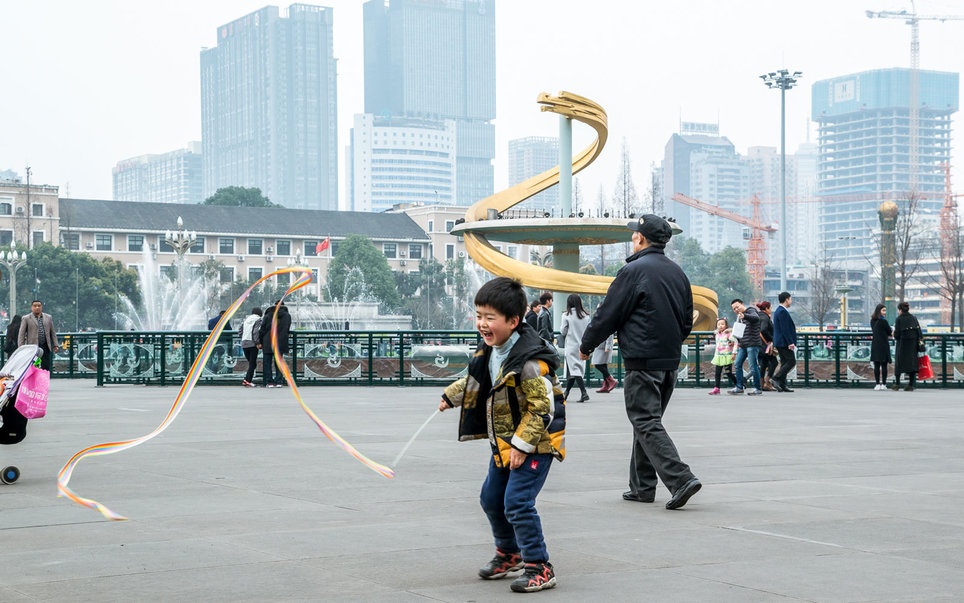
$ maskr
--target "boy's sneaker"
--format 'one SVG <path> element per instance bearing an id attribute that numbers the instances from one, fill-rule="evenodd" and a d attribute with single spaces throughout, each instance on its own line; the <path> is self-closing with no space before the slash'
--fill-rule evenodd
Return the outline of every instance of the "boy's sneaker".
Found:
<path id="1" fill-rule="evenodd" d="M 552 588 L 557 584 L 552 565 L 547 562 L 537 562 L 535 563 L 526 563 L 524 574 L 515 579 L 510 585 L 511 590 L 517 592 L 534 592 Z"/>
<path id="2" fill-rule="evenodd" d="M 744 393 L 744 389 L 739 387 L 735 387 L 727 391 L 728 394 L 733 395 L 737 395 L 742 394 Z"/>
<path id="3" fill-rule="evenodd" d="M 762 395 L 763 391 L 760 389 L 753 389 L 746 394 L 749 395 Z"/>
<path id="4" fill-rule="evenodd" d="M 709 392 L 707 393 L 710 395 L 719 395 L 720 393 L 720 388 L 716 387 L 715 387 Z"/>
<path id="5" fill-rule="evenodd" d="M 500 549 L 497 548 L 495 557 L 485 566 L 479 570 L 479 576 L 484 579 L 490 580 L 504 578 L 510 573 L 520 570 L 525 566 L 520 553 L 505 553 Z"/>
<path id="6" fill-rule="evenodd" d="M 251 382 L 247 381 L 248 380 L 244 380 L 243 379 L 242 384 L 244 387 L 257 387 L 256 385 Z"/>

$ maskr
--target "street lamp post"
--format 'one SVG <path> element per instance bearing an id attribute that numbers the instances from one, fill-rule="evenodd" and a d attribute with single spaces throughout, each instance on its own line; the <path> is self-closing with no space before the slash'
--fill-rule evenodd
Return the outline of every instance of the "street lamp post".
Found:
<path id="1" fill-rule="evenodd" d="M 307 267 L 308 265 L 304 256 L 303 256 L 301 251 L 296 251 L 294 256 L 288 258 L 287 263 L 288 267 Z M 295 305 L 295 311 L 292 321 L 296 330 L 298 327 L 298 318 L 300 314 L 300 295 L 294 297 Z M 289 272 L 289 285 L 291 281 L 291 277 Z"/>
<path id="2" fill-rule="evenodd" d="M 16 312 L 16 272 L 27 260 L 26 252 L 22 251 L 18 254 L 16 247 L 16 243 L 12 242 L 9 250 L 0 252 L 0 264 L 8 271 L 10 279 L 9 313 L 11 321 Z"/>
<path id="3" fill-rule="evenodd" d="M 802 73 L 798 71 L 791 73 L 786 69 L 780 70 L 759 76 L 768 88 L 778 88 L 781 92 L 781 124 L 780 128 L 781 146 L 781 216 L 780 283 L 781 291 L 787 291 L 787 220 L 786 197 L 786 164 L 785 141 L 785 103 L 786 91 L 794 86 Z"/>
<path id="4" fill-rule="evenodd" d="M 180 215 L 177 219 L 177 231 L 167 231 L 165 234 L 164 243 L 171 247 L 177 256 L 176 265 L 176 282 L 179 295 L 183 295 L 183 262 L 184 256 L 192 246 L 196 243 L 197 237 L 196 232 L 190 231 L 186 231 L 183 226 L 183 221 Z"/>

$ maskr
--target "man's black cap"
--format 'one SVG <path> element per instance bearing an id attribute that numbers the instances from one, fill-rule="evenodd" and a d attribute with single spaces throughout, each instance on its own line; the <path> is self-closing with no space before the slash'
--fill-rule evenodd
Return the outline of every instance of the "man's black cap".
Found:
<path id="1" fill-rule="evenodd" d="M 645 214 L 637 220 L 627 223 L 627 227 L 642 234 L 650 243 L 658 245 L 664 245 L 668 243 L 673 233 L 670 224 L 665 219 L 653 214 Z"/>

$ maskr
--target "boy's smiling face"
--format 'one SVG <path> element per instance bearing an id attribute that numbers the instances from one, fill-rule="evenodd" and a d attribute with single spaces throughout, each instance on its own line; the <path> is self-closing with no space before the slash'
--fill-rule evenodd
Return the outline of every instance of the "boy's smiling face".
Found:
<path id="1" fill-rule="evenodd" d="M 476 323 L 477 328 L 485 343 L 490 346 L 499 346 L 504 344 L 510 337 L 519 324 L 519 316 L 508 318 L 490 306 L 477 306 Z"/>

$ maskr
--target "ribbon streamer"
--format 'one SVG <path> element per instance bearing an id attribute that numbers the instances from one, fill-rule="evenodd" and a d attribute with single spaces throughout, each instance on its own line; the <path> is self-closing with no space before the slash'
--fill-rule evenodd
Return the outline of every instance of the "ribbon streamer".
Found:
<path id="1" fill-rule="evenodd" d="M 120 441 L 102 443 L 87 447 L 73 455 L 59 471 L 57 481 L 58 497 L 65 497 L 79 504 L 98 511 L 108 519 L 117 521 L 128 519 L 96 501 L 79 496 L 67 486 L 77 465 L 85 457 L 112 454 L 135 447 L 159 435 L 171 424 L 183 408 L 201 375 L 204 367 L 208 361 L 226 324 L 256 287 L 270 278 L 284 273 L 301 273 L 296 281 L 290 285 L 276 306 L 276 310 L 288 295 L 312 282 L 312 273 L 309 267 L 293 266 L 276 270 L 259 279 L 228 307 L 201 348 L 164 420 L 150 433 L 142 437 Z M 368 467 L 387 478 L 393 478 L 395 474 L 391 468 L 373 461 L 361 453 L 318 418 L 305 403 L 288 367 L 278 349 L 277 340 L 277 321 L 272 321 L 271 338 L 274 359 L 289 385 L 294 396 L 304 411 L 328 439 Z"/>

